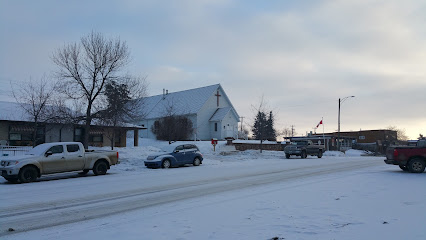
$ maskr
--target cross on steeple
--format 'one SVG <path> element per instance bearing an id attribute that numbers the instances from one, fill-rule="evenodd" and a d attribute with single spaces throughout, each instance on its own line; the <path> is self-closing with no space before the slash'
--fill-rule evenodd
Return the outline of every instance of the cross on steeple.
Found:
<path id="1" fill-rule="evenodd" d="M 219 97 L 221 96 L 219 92 L 219 90 L 216 91 L 218 92 L 214 95 L 217 97 L 217 107 L 219 107 Z"/>

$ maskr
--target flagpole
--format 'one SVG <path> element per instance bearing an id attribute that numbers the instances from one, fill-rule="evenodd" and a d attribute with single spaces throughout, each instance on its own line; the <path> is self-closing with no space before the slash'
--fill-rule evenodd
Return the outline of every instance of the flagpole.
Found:
<path id="1" fill-rule="evenodd" d="M 324 127 L 323 116 L 321 121 L 323 126 L 323 133 L 324 147 L 324 151 L 325 149 L 325 140 Z"/>

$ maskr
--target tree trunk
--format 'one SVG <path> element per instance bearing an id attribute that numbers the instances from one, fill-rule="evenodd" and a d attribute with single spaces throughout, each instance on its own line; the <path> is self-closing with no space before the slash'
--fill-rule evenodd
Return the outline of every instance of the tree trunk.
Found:
<path id="1" fill-rule="evenodd" d="M 32 135 L 33 145 L 32 143 L 33 147 L 33 149 L 36 145 L 37 136 L 37 132 L 38 122 L 36 117 L 34 124 L 33 137 Z"/>
<path id="2" fill-rule="evenodd" d="M 92 118 L 91 115 L 91 110 L 92 104 L 90 101 L 87 107 L 86 114 L 86 120 L 84 130 L 84 135 L 83 144 L 85 149 L 88 149 L 89 142 L 90 126 Z"/>
<path id="3" fill-rule="evenodd" d="M 113 128 L 112 136 L 111 141 L 111 150 L 114 150 L 115 136 L 115 128 Z"/>

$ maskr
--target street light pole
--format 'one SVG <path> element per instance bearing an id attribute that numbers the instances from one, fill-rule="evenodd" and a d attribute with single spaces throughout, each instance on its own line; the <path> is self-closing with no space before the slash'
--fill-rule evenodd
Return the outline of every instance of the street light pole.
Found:
<path id="1" fill-rule="evenodd" d="M 340 146 L 341 148 L 340 143 L 340 113 L 341 103 L 343 103 L 346 99 L 356 97 L 354 96 L 349 96 L 345 97 L 343 99 L 339 98 L 338 111 L 338 135 L 337 148 L 339 152 L 340 150 Z"/>

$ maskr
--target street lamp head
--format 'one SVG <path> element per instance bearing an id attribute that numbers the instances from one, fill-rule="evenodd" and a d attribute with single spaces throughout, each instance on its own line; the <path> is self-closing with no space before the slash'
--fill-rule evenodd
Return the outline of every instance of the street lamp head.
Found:
<path id="1" fill-rule="evenodd" d="M 353 98 L 356 96 L 346 96 L 348 97 L 340 98 L 339 97 L 339 102 L 343 102 L 349 98 Z"/>

